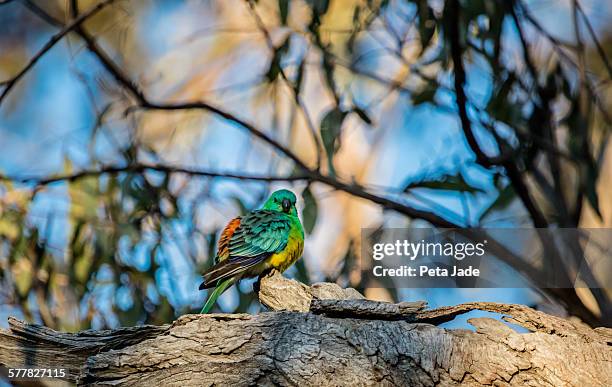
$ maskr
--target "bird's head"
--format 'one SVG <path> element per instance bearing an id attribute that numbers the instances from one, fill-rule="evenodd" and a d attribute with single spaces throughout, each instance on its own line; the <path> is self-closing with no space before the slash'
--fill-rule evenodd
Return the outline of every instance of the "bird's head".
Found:
<path id="1" fill-rule="evenodd" d="M 268 199 L 264 205 L 263 208 L 267 210 L 272 210 L 286 213 L 290 215 L 297 216 L 296 203 L 296 197 L 294 193 L 286 189 L 282 189 L 274 192 Z"/>

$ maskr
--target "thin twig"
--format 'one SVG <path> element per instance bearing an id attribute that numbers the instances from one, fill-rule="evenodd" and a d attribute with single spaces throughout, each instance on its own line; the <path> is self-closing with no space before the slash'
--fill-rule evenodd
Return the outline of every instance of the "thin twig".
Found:
<path id="1" fill-rule="evenodd" d="M 113 2 L 115 0 L 104 0 L 92 7 L 78 17 L 74 19 L 69 23 L 60 31 L 51 37 L 49 41 L 34 55 L 23 69 L 19 73 L 9 80 L 3 82 L 1 83 L 6 86 L 0 95 L 0 105 L 19 80 L 24 77 L 29 70 L 59 41 L 70 32 L 72 31 L 80 25 L 86 20 L 94 15 Z"/>
<path id="2" fill-rule="evenodd" d="M 126 87 L 136 99 L 138 103 L 146 103 L 146 99 L 143 93 L 135 82 L 133 82 L 111 58 L 97 43 L 94 38 L 87 32 L 83 26 L 76 26 L 75 31 L 85 42 L 89 50 L 96 55 L 96 56 L 101 63 L 116 80 L 119 84 L 126 85 Z M 73 18 L 76 18 L 79 14 L 77 0 L 71 0 L 70 10 Z"/>
<path id="3" fill-rule="evenodd" d="M 355 184 L 351 185 L 341 182 L 333 178 L 309 170 L 293 176 L 280 176 L 258 175 L 238 174 L 230 172 L 218 172 L 184 167 L 159 164 L 131 164 L 126 166 L 107 166 L 97 169 L 90 169 L 72 173 L 46 177 L 0 175 L 0 181 L 5 181 L 23 183 L 34 183 L 39 187 L 63 181 L 75 181 L 83 178 L 99 176 L 105 174 L 134 173 L 142 173 L 149 170 L 167 173 L 182 173 L 194 176 L 199 176 L 213 178 L 222 178 L 270 182 L 275 181 L 317 181 L 353 195 L 379 204 L 388 209 L 393 210 L 414 218 L 425 220 L 438 227 L 449 228 L 456 228 L 460 226 L 429 212 L 415 209 L 411 207 L 384 197 L 375 195 L 367 191 L 362 187 Z"/>

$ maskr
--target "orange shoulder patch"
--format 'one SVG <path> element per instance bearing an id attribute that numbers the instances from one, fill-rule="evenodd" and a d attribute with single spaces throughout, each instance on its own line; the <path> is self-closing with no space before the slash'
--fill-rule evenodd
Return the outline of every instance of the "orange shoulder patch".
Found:
<path id="1" fill-rule="evenodd" d="M 222 261 L 229 256 L 229 242 L 232 236 L 241 223 L 241 219 L 242 218 L 238 217 L 233 219 L 228 223 L 224 229 L 221 234 L 218 242 L 217 257 L 218 261 Z"/>

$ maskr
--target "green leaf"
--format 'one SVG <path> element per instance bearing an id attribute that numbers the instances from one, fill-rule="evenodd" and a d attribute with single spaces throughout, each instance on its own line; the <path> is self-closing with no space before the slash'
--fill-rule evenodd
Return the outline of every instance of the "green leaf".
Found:
<path id="1" fill-rule="evenodd" d="M 404 192 L 417 188 L 425 188 L 439 190 L 455 191 L 464 192 L 468 192 L 473 194 L 477 192 L 484 192 L 483 189 L 469 185 L 465 180 L 461 173 L 457 173 L 456 175 L 445 174 L 439 178 L 434 180 L 426 180 L 410 183 L 404 188 Z"/>
<path id="2" fill-rule="evenodd" d="M 512 185 L 508 185 L 499 192 L 498 196 L 494 202 L 481 214 L 480 219 L 482 219 L 494 211 L 500 211 L 506 209 L 512 202 L 516 195 L 516 194 Z"/>
<path id="3" fill-rule="evenodd" d="M 290 6 L 289 0 L 278 0 L 278 2 L 280 17 L 282 25 L 287 25 L 287 21 L 289 12 L 289 4 Z"/>
<path id="4" fill-rule="evenodd" d="M 340 143 L 339 139 L 341 132 L 341 127 L 347 113 L 336 107 L 325 114 L 321 122 L 320 127 L 320 133 L 328 158 L 330 174 L 335 175 L 335 170 L 333 166 L 333 157 L 340 147 Z"/>
<path id="5" fill-rule="evenodd" d="M 303 191 L 302 195 L 304 202 L 304 208 L 302 213 L 303 219 L 304 228 L 307 234 L 311 234 L 313 230 L 316 223 L 318 212 L 318 207 L 317 202 L 314 196 L 311 191 L 310 186 L 309 186 Z"/>

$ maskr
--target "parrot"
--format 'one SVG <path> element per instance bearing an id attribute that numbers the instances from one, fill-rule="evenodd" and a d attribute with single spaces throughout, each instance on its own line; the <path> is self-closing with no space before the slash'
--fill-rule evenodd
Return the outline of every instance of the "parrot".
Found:
<path id="1" fill-rule="evenodd" d="M 218 298 L 224 291 L 243 278 L 254 278 L 271 270 L 275 269 L 282 273 L 301 257 L 304 247 L 304 231 L 296 209 L 296 195 L 285 188 L 272 193 L 265 203 L 262 208 L 232 219 L 223 230 L 218 241 L 217 251 L 213 265 L 203 275 L 204 280 L 199 287 L 200 290 L 214 288 L 200 313 L 204 314 L 210 311 Z"/>

